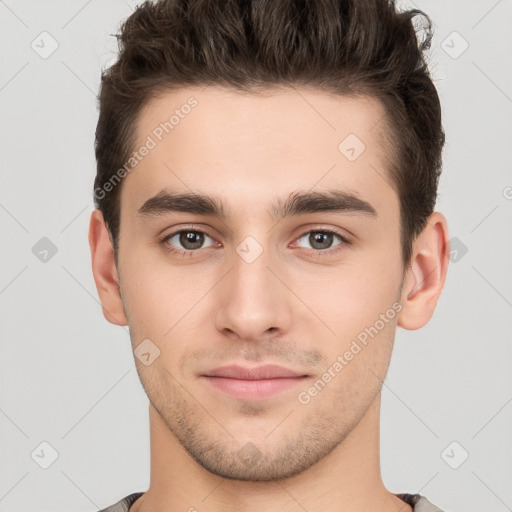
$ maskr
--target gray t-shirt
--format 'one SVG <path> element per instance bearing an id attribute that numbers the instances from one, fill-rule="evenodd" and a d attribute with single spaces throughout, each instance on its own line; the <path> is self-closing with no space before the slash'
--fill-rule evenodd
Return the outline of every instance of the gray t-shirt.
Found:
<path id="1" fill-rule="evenodd" d="M 424 497 L 418 494 L 407 494 L 403 493 L 401 494 L 396 494 L 396 496 L 413 507 L 414 512 L 443 512 L 443 511 L 431 503 Z M 127 496 L 116 503 L 98 512 L 128 512 L 132 504 L 144 493 L 142 492 L 137 492 Z"/>

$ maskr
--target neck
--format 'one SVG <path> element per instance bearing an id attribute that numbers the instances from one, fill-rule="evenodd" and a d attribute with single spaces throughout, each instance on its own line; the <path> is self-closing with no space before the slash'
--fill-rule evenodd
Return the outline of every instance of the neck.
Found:
<path id="1" fill-rule="evenodd" d="M 211 512 L 235 511 L 240 512 L 286 512 L 321 510 L 325 512 L 338 512 L 342 511 L 361 512 L 373 509 L 383 512 L 411 512 L 411 507 L 386 489 L 381 479 L 379 452 L 380 392 L 359 423 L 341 443 L 321 460 L 303 472 L 285 479 L 263 482 L 230 480 L 211 473 L 196 462 L 184 449 L 167 427 L 156 410 L 150 404 L 151 474 L 149 490 L 132 505 L 130 512 L 148 512 L 155 510 L 170 512 L 186 511 L 197 512 L 204 510 Z"/>

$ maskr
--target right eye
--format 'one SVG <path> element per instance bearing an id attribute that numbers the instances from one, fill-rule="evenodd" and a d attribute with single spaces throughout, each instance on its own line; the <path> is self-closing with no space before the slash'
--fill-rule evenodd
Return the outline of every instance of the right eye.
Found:
<path id="1" fill-rule="evenodd" d="M 172 253 L 178 254 L 183 256 L 188 255 L 192 256 L 192 254 L 202 248 L 210 247 L 215 244 L 204 247 L 202 247 L 204 243 L 205 237 L 210 238 L 205 232 L 195 229 L 180 229 L 164 237 L 161 242 L 166 250 Z M 174 247 L 175 244 L 181 244 L 183 249 Z"/>

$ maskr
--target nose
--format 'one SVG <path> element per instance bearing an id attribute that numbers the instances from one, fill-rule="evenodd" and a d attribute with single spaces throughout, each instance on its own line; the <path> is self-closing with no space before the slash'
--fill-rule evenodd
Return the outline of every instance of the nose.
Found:
<path id="1" fill-rule="evenodd" d="M 286 286 L 286 275 L 281 266 L 271 259 L 269 251 L 265 249 L 253 261 L 247 254 L 257 249 L 249 244 L 249 250 L 245 252 L 235 253 L 232 262 L 232 267 L 222 280 L 217 304 L 218 308 L 216 312 L 216 328 L 226 336 L 247 341 L 257 341 L 270 335 L 275 336 L 288 332 L 291 324 L 293 302 L 293 295 Z"/>

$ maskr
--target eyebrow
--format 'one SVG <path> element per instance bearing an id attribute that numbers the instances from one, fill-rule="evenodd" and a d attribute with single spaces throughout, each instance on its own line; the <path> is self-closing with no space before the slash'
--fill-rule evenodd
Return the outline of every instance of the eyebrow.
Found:
<path id="1" fill-rule="evenodd" d="M 292 192 L 286 200 L 279 199 L 270 207 L 269 214 L 275 219 L 280 219 L 291 216 L 321 212 L 348 213 L 354 213 L 377 217 L 377 212 L 370 203 L 357 197 L 351 193 L 340 190 L 328 190 L 320 192 Z M 164 189 L 146 201 L 138 210 L 138 214 L 144 217 L 163 216 L 170 212 L 182 212 L 213 217 L 222 220 L 226 220 L 231 216 L 229 206 L 220 198 L 197 193 L 173 193 Z"/>

